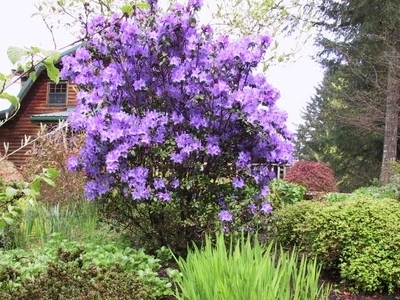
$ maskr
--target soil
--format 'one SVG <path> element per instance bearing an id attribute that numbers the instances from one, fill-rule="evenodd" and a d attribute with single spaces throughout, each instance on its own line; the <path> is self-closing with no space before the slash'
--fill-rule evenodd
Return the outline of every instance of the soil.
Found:
<path id="1" fill-rule="evenodd" d="M 354 294 L 346 290 L 340 290 L 342 291 L 338 291 L 332 292 L 328 299 L 331 300 L 395 300 L 400 299 L 400 293 L 397 293 L 393 295 L 378 293 L 368 295 L 364 294 Z M 174 300 L 178 299 L 173 296 L 166 296 L 160 299 L 161 300 Z"/>
<path id="2" fill-rule="evenodd" d="M 345 290 L 341 291 L 332 292 L 329 298 L 329 300 L 393 300 L 400 299 L 397 297 L 400 297 L 400 293 L 397 293 L 393 295 L 390 295 L 381 293 L 369 294 L 370 295 L 362 294 L 354 294 L 348 291 Z"/>
<path id="3" fill-rule="evenodd" d="M 389 294 L 385 291 L 377 293 L 364 294 L 358 293 L 354 293 L 344 286 L 338 283 L 340 278 L 336 277 L 327 277 L 325 273 L 322 282 L 331 284 L 333 290 L 330 295 L 328 299 L 331 300 L 395 300 L 400 299 L 400 290 L 396 290 L 393 294 Z"/>

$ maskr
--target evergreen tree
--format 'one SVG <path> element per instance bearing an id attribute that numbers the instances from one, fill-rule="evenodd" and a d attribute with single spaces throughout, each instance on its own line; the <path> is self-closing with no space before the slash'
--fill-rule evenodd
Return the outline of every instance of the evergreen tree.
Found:
<path id="1" fill-rule="evenodd" d="M 400 87 L 400 2 L 396 0 L 356 0 L 348 1 L 321 0 L 317 6 L 318 14 L 322 21 L 316 23 L 322 30 L 317 42 L 322 48 L 320 55 L 321 62 L 326 68 L 326 79 L 323 84 L 322 102 L 330 103 L 328 126 L 326 116 L 319 116 L 324 120 L 325 124 L 335 136 L 340 136 L 340 132 L 347 133 L 341 135 L 341 139 L 337 139 L 335 144 L 329 143 L 336 147 L 354 153 L 351 149 L 355 147 L 356 141 L 360 142 L 359 149 L 367 149 L 371 153 L 366 157 L 374 157 L 377 149 L 382 150 L 381 156 L 380 181 L 383 185 L 389 182 L 391 175 L 389 166 L 397 157 L 397 141 Z M 383 148 L 375 144 L 383 140 Z M 299 138 L 303 139 L 300 129 Z M 345 146 L 347 138 L 350 144 Z M 357 161 L 356 155 L 353 161 Z M 336 139 L 325 139 L 331 141 Z"/>
<path id="2" fill-rule="evenodd" d="M 300 159 L 305 160 L 320 161 L 329 164 L 332 168 L 338 181 L 338 186 L 341 191 L 349 192 L 361 186 L 368 185 L 372 179 L 377 178 L 379 174 L 383 142 L 382 136 L 363 130 L 359 127 L 340 121 L 347 112 L 347 106 L 337 96 L 341 89 L 338 82 L 334 83 L 336 78 L 332 75 L 327 75 L 316 95 L 307 106 L 303 114 L 304 124 L 299 126 L 297 135 L 296 156 Z"/>

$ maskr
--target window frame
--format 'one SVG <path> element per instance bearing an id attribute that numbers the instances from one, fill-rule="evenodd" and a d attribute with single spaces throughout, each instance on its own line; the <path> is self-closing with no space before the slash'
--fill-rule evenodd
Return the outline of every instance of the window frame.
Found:
<path id="1" fill-rule="evenodd" d="M 67 106 L 68 102 L 68 81 L 61 81 L 57 84 L 53 82 L 49 82 L 47 86 L 47 106 Z M 52 103 L 51 100 L 51 95 L 62 96 L 62 94 L 65 98 L 65 101 L 62 103 Z M 61 87 L 61 85 L 65 85 L 65 92 L 63 91 L 63 87 Z M 59 89 L 61 90 L 57 92 L 57 89 Z M 52 89 L 54 89 L 54 92 L 52 92 Z M 60 85 L 60 87 L 56 87 L 59 85 Z"/>

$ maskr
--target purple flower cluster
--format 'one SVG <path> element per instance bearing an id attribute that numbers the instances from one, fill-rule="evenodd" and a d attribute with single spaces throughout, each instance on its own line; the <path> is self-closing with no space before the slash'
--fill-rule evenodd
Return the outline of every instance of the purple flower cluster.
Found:
<path id="1" fill-rule="evenodd" d="M 258 184 L 260 193 L 265 194 L 271 175 L 269 171 L 261 168 L 257 170 L 250 168 L 253 162 L 275 163 L 291 161 L 292 137 L 285 126 L 286 114 L 278 109 L 276 105 L 279 94 L 256 69 L 270 42 L 269 36 L 250 36 L 235 40 L 225 36 L 214 37 L 212 29 L 208 26 L 199 26 L 195 13 L 201 6 L 202 0 L 190 0 L 188 5 L 174 4 L 170 11 L 164 14 L 155 12 L 156 1 L 149 11 L 139 10 L 131 17 L 115 14 L 110 19 L 100 16 L 92 20 L 85 32 L 89 39 L 74 54 L 63 58 L 62 78 L 73 81 L 79 87 L 78 105 L 69 119 L 72 128 L 86 131 L 86 142 L 78 157 L 72 157 L 67 166 L 74 170 L 84 170 L 89 179 L 86 189 L 89 198 L 95 199 L 118 189 L 126 196 L 134 200 L 151 200 L 170 201 L 174 196 L 179 197 L 181 192 L 187 197 L 188 185 L 193 195 L 198 195 L 199 176 L 206 175 L 208 184 L 217 184 L 219 178 L 230 178 L 232 188 L 226 192 L 232 194 L 249 183 Z M 230 221 L 231 217 L 225 212 L 220 212 L 221 220 Z M 269 208 L 265 206 L 261 209 L 267 213 Z"/>
<path id="2" fill-rule="evenodd" d="M 223 211 L 220 211 L 219 215 L 219 219 L 223 222 L 231 222 L 233 220 L 233 216 L 232 215 L 229 211 L 225 210 L 221 210 Z"/>

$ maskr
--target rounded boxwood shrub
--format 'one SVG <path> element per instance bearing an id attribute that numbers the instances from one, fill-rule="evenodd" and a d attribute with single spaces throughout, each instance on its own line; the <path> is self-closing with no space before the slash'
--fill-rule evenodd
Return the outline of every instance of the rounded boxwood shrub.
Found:
<path id="1" fill-rule="evenodd" d="M 299 184 L 306 187 L 308 192 L 333 192 L 337 191 L 337 186 L 333 171 L 329 166 L 323 163 L 319 162 L 303 161 L 299 161 L 294 164 L 290 169 L 286 175 L 284 179 L 289 182 Z"/>
<path id="2" fill-rule="evenodd" d="M 300 251 L 312 256 L 316 256 L 325 270 L 331 272 L 338 271 L 342 280 L 349 286 L 359 291 L 371 292 L 387 288 L 391 291 L 400 286 L 400 203 L 392 199 L 375 200 L 371 199 L 357 199 L 334 203 L 302 201 L 275 211 L 276 220 L 274 225 L 276 230 L 275 238 L 286 247 L 298 247 Z"/>

